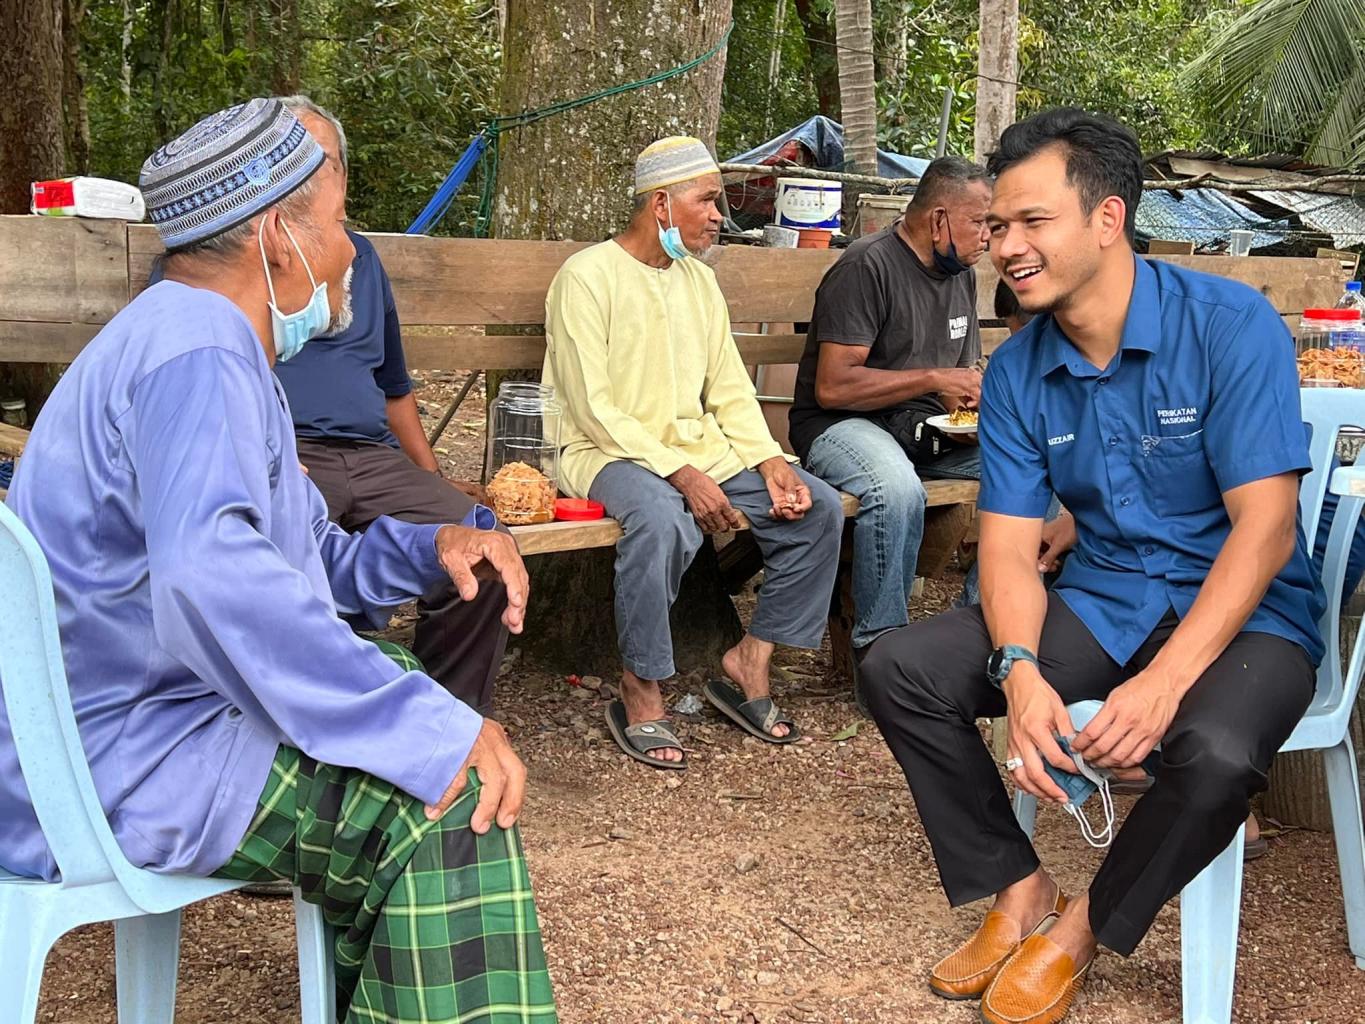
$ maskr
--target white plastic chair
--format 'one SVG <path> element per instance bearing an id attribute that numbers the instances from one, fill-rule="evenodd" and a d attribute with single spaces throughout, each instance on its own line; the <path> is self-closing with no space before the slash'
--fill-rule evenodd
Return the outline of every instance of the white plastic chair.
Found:
<path id="1" fill-rule="evenodd" d="M 1280 750 L 1287 751 L 1319 749 L 1323 753 L 1345 905 L 1349 947 L 1358 967 L 1365 970 L 1365 844 L 1355 753 L 1348 726 L 1365 664 L 1365 644 L 1358 635 L 1344 675 L 1340 653 L 1340 617 L 1347 564 L 1365 496 L 1365 466 L 1339 468 L 1330 473 L 1330 490 L 1341 497 L 1331 527 L 1321 574 L 1328 604 L 1319 624 L 1327 652 L 1317 672 L 1316 690 L 1307 712 Z M 1228 1024 L 1231 1015 L 1241 900 L 1244 824 L 1230 843 L 1181 893 L 1182 979 L 1183 1021 L 1187 1024 Z M 1302 392 L 1303 416 L 1313 429 L 1310 446 L 1313 468 L 1300 484 L 1300 511 L 1306 538 L 1316 537 L 1339 430 L 1344 426 L 1365 424 L 1365 400 L 1357 390 L 1307 389 Z M 1026 833 L 1032 835 L 1037 799 L 1019 789 L 1014 796 L 1014 813 Z M 1082 729 L 1102 706 L 1098 701 L 1084 701 L 1067 706 L 1076 729 Z"/>
<path id="2" fill-rule="evenodd" d="M 52 586 L 47 564 L 32 535 L 10 510 L 0 504 L 0 594 L 4 594 L 4 610 L 0 617 L 0 684 L 20 766 L 44 835 L 61 873 L 57 883 L 25 878 L 0 870 L 0 1020 L 7 1024 L 31 1024 L 35 1020 L 43 969 L 48 952 L 58 938 L 78 926 L 101 921 L 115 921 L 117 1004 L 120 1024 L 171 1024 L 173 1018 L 182 906 L 240 887 L 241 882 L 158 874 L 132 866 L 117 845 L 101 807 L 78 732 L 62 661 Z M 295 890 L 303 1024 L 335 1024 L 332 960 L 321 909 L 303 901 Z"/>

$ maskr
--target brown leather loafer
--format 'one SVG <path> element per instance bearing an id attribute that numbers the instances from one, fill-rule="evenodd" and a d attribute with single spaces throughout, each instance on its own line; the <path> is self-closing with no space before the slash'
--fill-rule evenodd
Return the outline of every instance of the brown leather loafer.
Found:
<path id="1" fill-rule="evenodd" d="M 986 1024 L 1056 1024 L 1063 1020 L 1083 982 L 1093 958 L 1077 969 L 1072 958 L 1046 935 L 1036 934 L 1027 939 L 999 971 L 982 998 L 981 1017 Z"/>
<path id="2" fill-rule="evenodd" d="M 980 998 L 1003 965 L 1021 946 L 1020 926 L 1011 918 L 1000 912 L 990 911 L 972 937 L 933 967 L 929 983 L 931 991 L 943 998 L 951 1000 L 966 1000 Z M 1065 910 L 1068 901 L 1059 888 L 1052 908 L 1028 935 L 1036 934 Z"/>

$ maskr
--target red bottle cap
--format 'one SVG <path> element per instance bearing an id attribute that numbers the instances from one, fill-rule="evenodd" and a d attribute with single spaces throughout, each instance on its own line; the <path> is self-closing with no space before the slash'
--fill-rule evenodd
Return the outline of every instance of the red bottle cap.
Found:
<path id="1" fill-rule="evenodd" d="M 588 499 L 572 498 L 560 498 L 555 501 L 555 519 L 563 521 L 588 521 L 604 518 L 605 510 L 602 504 Z"/>

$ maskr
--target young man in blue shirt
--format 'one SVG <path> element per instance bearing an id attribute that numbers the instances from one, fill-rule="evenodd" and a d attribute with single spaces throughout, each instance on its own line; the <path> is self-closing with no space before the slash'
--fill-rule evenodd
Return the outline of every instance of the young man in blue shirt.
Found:
<path id="1" fill-rule="evenodd" d="M 992 1024 L 1054 1024 L 1065 1015 L 1099 944 L 1129 955 L 1162 907 L 1225 847 L 1247 816 L 1250 797 L 1265 787 L 1270 760 L 1308 706 L 1323 645 L 1315 627 L 1323 599 L 1297 519 L 1298 481 L 1309 465 L 1292 343 L 1274 308 L 1255 290 L 1228 280 L 1137 258 L 1131 246 L 1143 164 L 1134 135 L 1108 118 L 1060 108 L 1007 128 L 989 166 L 997 178 L 990 213 L 993 261 L 1033 321 L 996 353 L 984 380 L 981 405 L 981 603 L 880 637 L 862 664 L 869 704 L 909 781 L 951 904 L 995 897 L 978 933 L 934 967 L 929 986 L 947 999 L 981 998 L 982 1018 Z M 1130 812 L 1087 892 L 1067 902 L 1013 817 L 1007 793 L 974 719 L 1009 715 L 1009 770 L 1016 785 L 1045 800 L 1065 801 L 1042 765 L 1075 771 L 1054 737 L 1074 734 L 1065 704 L 1100 699 L 1104 708 L 1071 742 L 1089 763 L 1132 778 L 1159 742 L 1154 785 Z M 1079 540 L 1052 592 L 1045 591 L 1036 571 L 1043 516 L 1054 491 L 1074 517 Z"/>
<path id="2" fill-rule="evenodd" d="M 348 532 L 364 531 L 382 515 L 414 523 L 462 522 L 475 501 L 443 476 L 423 431 L 404 358 L 399 322 L 388 276 L 372 244 L 356 232 L 346 232 L 356 250 L 351 282 L 353 319 L 350 328 L 316 338 L 294 358 L 274 369 L 289 399 L 300 460 L 326 501 L 329 518 Z M 508 638 L 499 618 L 506 597 L 497 581 L 488 579 L 474 600 L 465 602 L 447 581 L 418 599 L 413 651 L 429 674 L 460 699 L 484 715 L 491 713 L 494 683 Z M 341 167 L 347 169 L 345 132 L 335 117 L 304 96 L 282 100 Z"/>

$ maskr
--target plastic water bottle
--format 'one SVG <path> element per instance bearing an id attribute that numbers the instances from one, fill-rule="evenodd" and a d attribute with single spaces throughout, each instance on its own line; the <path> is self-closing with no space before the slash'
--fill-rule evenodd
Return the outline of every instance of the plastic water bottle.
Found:
<path id="1" fill-rule="evenodd" d="M 1360 311 L 1365 317 L 1365 295 L 1362 295 L 1362 283 L 1358 281 L 1348 281 L 1345 286 L 1345 291 L 1336 303 L 1334 308 L 1341 309 L 1354 309 Z"/>

